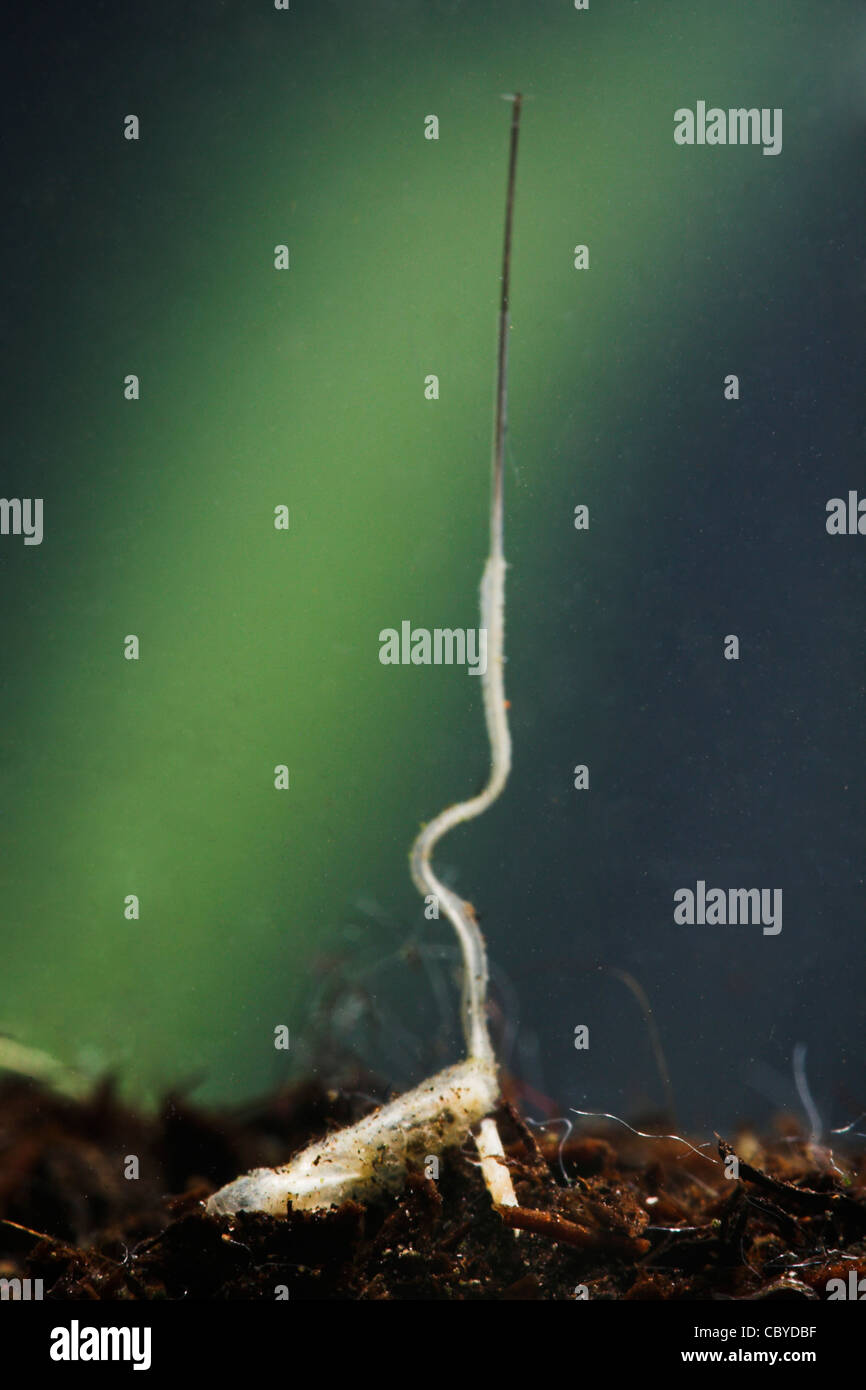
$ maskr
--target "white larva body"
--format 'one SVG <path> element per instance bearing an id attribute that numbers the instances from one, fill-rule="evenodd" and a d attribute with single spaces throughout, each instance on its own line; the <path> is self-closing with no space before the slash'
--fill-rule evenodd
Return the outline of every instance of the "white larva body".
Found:
<path id="1" fill-rule="evenodd" d="M 489 1062 L 471 1058 L 446 1069 L 368 1115 L 358 1123 L 304 1149 L 287 1164 L 277 1169 L 256 1169 L 219 1190 L 206 1203 L 209 1214 L 220 1216 L 251 1209 L 285 1217 L 289 1203 L 293 1210 L 322 1210 L 350 1199 L 367 1200 L 381 1192 L 399 1189 L 411 1163 L 422 1168 L 425 1158 L 464 1142 L 471 1128 L 494 1110 L 499 1094 L 495 1067 Z"/>

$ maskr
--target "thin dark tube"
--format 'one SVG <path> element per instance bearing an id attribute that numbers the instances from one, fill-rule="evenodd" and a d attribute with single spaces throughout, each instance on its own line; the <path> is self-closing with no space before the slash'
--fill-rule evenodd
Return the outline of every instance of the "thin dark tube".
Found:
<path id="1" fill-rule="evenodd" d="M 523 94 L 517 93 L 513 99 L 513 106 L 505 220 L 505 226 L 498 337 L 497 377 L 492 470 L 491 554 L 501 558 L 504 553 L 504 454 L 507 429 L 507 379 L 509 295 L 512 234 L 520 114 Z"/>

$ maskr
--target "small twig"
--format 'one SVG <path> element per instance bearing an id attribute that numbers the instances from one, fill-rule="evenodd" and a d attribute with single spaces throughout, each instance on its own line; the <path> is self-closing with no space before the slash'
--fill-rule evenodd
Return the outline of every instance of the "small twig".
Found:
<path id="1" fill-rule="evenodd" d="M 504 1223 L 511 1228 L 531 1232 L 580 1249 L 637 1256 L 646 1254 L 651 1247 L 649 1241 L 609 1231 L 593 1231 L 572 1222 L 556 1213 L 517 1206 L 496 1208 Z"/>
<path id="2" fill-rule="evenodd" d="M 55 1244 L 59 1243 L 56 1238 L 46 1233 L 39 1232 L 26 1226 L 6 1218 L 0 1218 L 0 1224 L 8 1226 L 41 1240 L 45 1240 Z"/>
<path id="3" fill-rule="evenodd" d="M 823 1192 L 804 1187 L 773 1177 L 754 1167 L 736 1154 L 733 1148 L 722 1139 L 718 1139 L 718 1149 L 723 1160 L 732 1157 L 736 1157 L 739 1177 L 765 1192 L 773 1194 L 778 1201 L 799 1208 L 802 1212 L 820 1214 L 832 1211 L 842 1211 L 866 1226 L 866 1205 L 843 1193 L 836 1191 Z"/>

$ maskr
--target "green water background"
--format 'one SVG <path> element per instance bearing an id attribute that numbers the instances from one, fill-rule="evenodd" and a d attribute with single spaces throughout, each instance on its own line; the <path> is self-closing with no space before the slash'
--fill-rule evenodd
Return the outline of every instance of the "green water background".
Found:
<path id="1" fill-rule="evenodd" d="M 3 549 L 3 969 L 0 1022 L 5 1031 L 66 1061 L 114 1069 L 137 1095 L 195 1078 L 204 1098 L 238 1097 L 271 1084 L 298 1060 L 313 981 L 361 897 L 417 931 L 421 912 L 407 873 L 407 850 L 420 821 L 478 785 L 486 768 L 478 688 L 462 671 L 382 668 L 377 633 L 408 618 L 417 626 L 473 626 L 484 552 L 495 325 L 509 111 L 499 95 L 520 86 L 526 95 L 515 231 L 508 505 L 510 689 L 517 760 L 509 801 L 447 848 L 467 895 L 496 905 L 497 864 L 533 881 L 533 709 L 556 645 L 567 644 L 576 745 L 609 757 L 618 726 L 604 714 L 616 656 L 602 643 L 581 649 L 583 625 L 600 587 L 608 626 L 624 625 L 650 549 L 666 543 L 643 528 L 651 497 L 685 485 L 694 464 L 687 421 L 716 408 L 730 359 L 747 362 L 760 316 L 808 277 L 827 149 L 853 122 L 864 27 L 849 4 L 777 4 L 627 5 L 378 3 L 198 6 L 101 16 L 75 35 L 37 34 L 53 77 L 20 111 L 11 230 L 17 237 L 6 315 L 16 343 L 5 385 L 5 494 L 45 496 L 44 545 Z M 674 108 L 698 100 L 785 108 L 784 152 L 679 150 L 672 140 Z M 607 506 L 610 544 L 575 552 L 573 505 Z M 673 405 L 681 363 L 710 355 L 703 394 Z M 500 912 L 495 948 L 519 978 L 520 928 Z M 577 566 L 585 609 L 556 607 Z M 295 1055 L 274 1057 L 276 1023 L 292 1026 Z M 291 531 L 275 532 L 270 518 L 277 503 L 290 506 Z M 140 636 L 141 660 L 121 659 L 125 634 Z M 141 140 L 122 140 L 126 113 L 140 115 Z M 571 249 L 589 244 L 591 270 L 575 272 Z M 126 373 L 140 375 L 141 401 L 123 400 Z M 291 791 L 272 789 L 276 763 L 290 766 Z M 273 246 L 290 246 L 291 270 L 273 270 Z M 126 894 L 140 895 L 141 921 L 123 919 Z M 561 753 L 564 799 L 578 753 Z M 439 375 L 441 399 L 424 400 L 426 374 Z M 422 138 L 427 114 L 439 115 L 440 140 Z M 532 951 L 548 931 L 542 909 L 532 927 Z M 568 872 L 587 869 L 578 835 Z"/>

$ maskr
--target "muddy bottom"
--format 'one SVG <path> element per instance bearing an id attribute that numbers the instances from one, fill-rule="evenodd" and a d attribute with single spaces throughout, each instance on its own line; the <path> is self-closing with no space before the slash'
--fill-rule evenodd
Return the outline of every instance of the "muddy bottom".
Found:
<path id="1" fill-rule="evenodd" d="M 866 1157 L 817 1149 L 791 1130 L 765 1142 L 745 1131 L 693 1152 L 682 1141 L 638 1139 L 617 1125 L 560 1142 L 560 1130 L 531 1131 L 510 1106 L 497 1114 L 520 1206 L 505 1219 L 492 1208 L 470 1145 L 442 1155 L 437 1179 L 413 1172 L 401 1193 L 366 1207 L 351 1203 L 325 1214 L 290 1213 L 285 1220 L 243 1214 L 230 1221 L 206 1217 L 201 1203 L 213 1190 L 252 1167 L 282 1164 L 297 1148 L 370 1109 L 358 1096 L 366 1079 L 337 1094 L 311 1082 L 283 1092 L 248 1110 L 215 1113 L 172 1099 L 151 1119 L 120 1106 L 108 1084 L 84 1102 L 66 1100 L 28 1083 L 5 1079 L 0 1088 L 0 1277 L 40 1279 L 45 1300 L 299 1299 L 448 1300 L 692 1300 L 723 1299 L 827 1300 L 831 1291 L 866 1274 Z"/>

